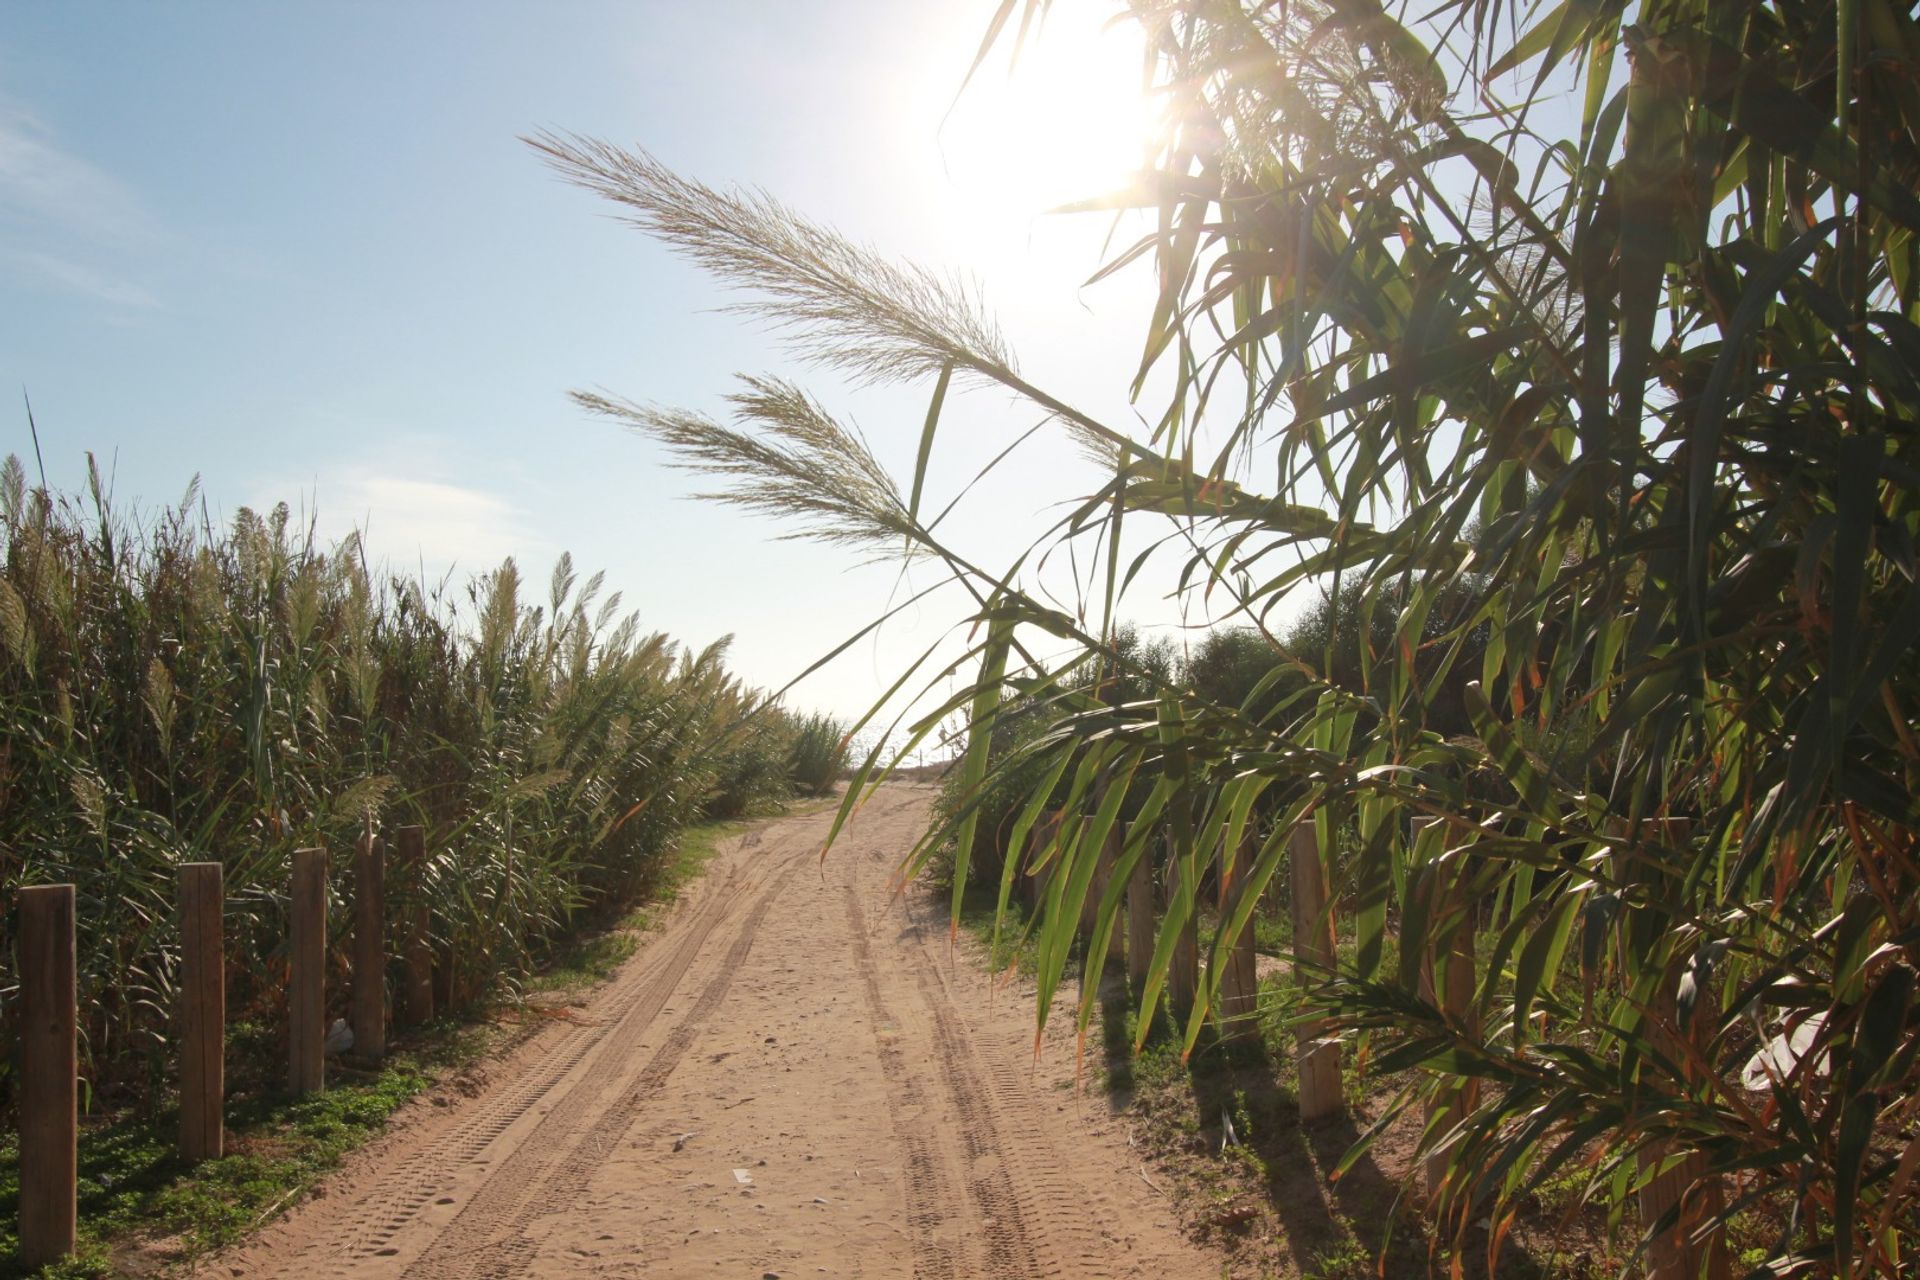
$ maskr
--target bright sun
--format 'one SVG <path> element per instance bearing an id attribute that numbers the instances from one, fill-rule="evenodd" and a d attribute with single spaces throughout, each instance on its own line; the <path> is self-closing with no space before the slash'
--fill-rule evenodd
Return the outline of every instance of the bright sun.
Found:
<path id="1" fill-rule="evenodd" d="M 1103 30 L 1096 23 L 1070 24 L 1058 10 L 1038 38 L 1030 38 L 1009 75 L 1004 49 L 995 49 L 960 99 L 940 135 L 941 151 L 958 194 L 980 215 L 995 220 L 1025 220 L 1064 204 L 1117 191 L 1141 168 L 1145 145 L 1152 132 L 1155 110 L 1141 90 L 1141 45 L 1137 27 Z"/>

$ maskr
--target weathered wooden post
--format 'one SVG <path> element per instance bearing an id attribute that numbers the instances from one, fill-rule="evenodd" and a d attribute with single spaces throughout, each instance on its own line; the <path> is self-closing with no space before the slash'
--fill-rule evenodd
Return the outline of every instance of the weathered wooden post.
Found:
<path id="1" fill-rule="evenodd" d="M 1294 934 L 1295 982 L 1303 982 L 1308 967 L 1330 969 L 1335 961 L 1335 930 L 1327 899 L 1325 869 L 1311 817 L 1297 824 L 1291 836 L 1292 907 Z M 1324 1038 L 1324 1025 L 1317 1021 L 1299 1025 L 1296 1056 L 1301 1121 L 1309 1122 L 1342 1113 L 1344 1105 L 1338 1042 Z"/>
<path id="2" fill-rule="evenodd" d="M 297 1095 L 324 1090 L 324 970 L 326 955 L 326 854 L 323 848 L 296 849 L 292 863 L 289 1003 L 290 1091 Z"/>
<path id="3" fill-rule="evenodd" d="M 1642 1224 L 1654 1223 L 1676 1205 L 1681 1207 L 1675 1224 L 1653 1242 L 1648 1253 L 1648 1280 L 1698 1280 L 1705 1262 L 1707 1280 L 1730 1280 L 1731 1262 L 1722 1228 L 1716 1226 L 1702 1239 L 1693 1238 L 1700 1223 L 1723 1212 L 1724 1192 L 1719 1179 L 1707 1176 L 1705 1156 L 1693 1150 L 1672 1168 L 1653 1177 L 1639 1192 L 1639 1211 Z M 1686 1061 L 1685 1049 L 1663 1029 L 1654 1026 L 1650 1039 L 1675 1061 Z M 1677 1148 L 1670 1142 L 1659 1142 L 1646 1149 L 1639 1158 L 1643 1170 L 1672 1156 Z M 1693 1028 L 1698 1028 L 1707 1016 L 1705 1010 L 1697 1010 Z M 1695 1047 L 1704 1048 L 1705 1037 L 1699 1038 Z"/>
<path id="4" fill-rule="evenodd" d="M 224 1054 L 224 1009 L 223 866 L 215 861 L 181 864 L 178 877 L 182 945 L 179 1011 L 181 1041 L 180 1118 L 179 1150 L 182 1158 L 191 1163 L 220 1158 L 223 1154 Z"/>
<path id="5" fill-rule="evenodd" d="M 1131 873 L 1127 895 L 1128 934 L 1127 953 L 1129 981 L 1137 990 L 1144 989 L 1154 950 L 1156 917 L 1153 883 L 1155 837 L 1150 834 Z"/>
<path id="6" fill-rule="evenodd" d="M 1463 1025 L 1468 1022 L 1474 994 L 1475 937 L 1468 877 L 1464 864 L 1437 869 L 1430 879 L 1428 953 L 1421 961 L 1422 995 L 1453 1021 Z M 1448 1085 L 1428 1099 L 1423 1113 L 1427 1128 L 1453 1125 L 1476 1103 L 1474 1081 Z M 1446 1169 L 1446 1151 L 1430 1153 L 1424 1161 L 1425 1186 L 1430 1197 L 1437 1189 Z M 1416 817 L 1410 825 L 1415 842 L 1441 820 L 1431 817 Z M 1438 929 L 1449 916 L 1458 921 L 1453 933 L 1443 941 Z"/>
<path id="7" fill-rule="evenodd" d="M 384 840 L 369 831 L 360 838 L 356 851 L 354 960 L 351 1011 L 355 1053 L 375 1060 L 386 1056 L 386 969 L 385 916 L 386 912 Z"/>
<path id="8" fill-rule="evenodd" d="M 42 1267 L 71 1253 L 75 1247 L 77 1218 L 77 1050 L 74 885 L 60 884 L 21 888 L 19 898 L 18 974 L 20 987 L 19 1196 L 19 1261 L 28 1268 Z"/>
<path id="9" fill-rule="evenodd" d="M 1258 986 L 1256 962 L 1254 917 L 1250 916 L 1224 957 L 1224 967 L 1218 986 L 1220 1003 L 1217 1018 L 1223 1040 L 1233 1042 L 1258 1038 Z M 1236 873 L 1243 877 L 1257 855 L 1259 844 L 1257 834 L 1250 826 L 1243 839 Z M 1218 895 L 1221 929 L 1227 927 L 1227 915 L 1235 878 L 1226 874 L 1223 866 Z"/>
<path id="10" fill-rule="evenodd" d="M 1168 980 L 1166 986 L 1170 1008 L 1176 1016 L 1184 1016 L 1192 1007 L 1197 994 L 1198 974 L 1197 927 L 1191 914 L 1179 935 L 1170 960 Z M 1184 872 L 1177 848 L 1169 859 L 1166 881 L 1167 900 L 1169 907 L 1177 895 Z"/>
<path id="11" fill-rule="evenodd" d="M 410 896 L 402 951 L 406 1020 L 409 1026 L 420 1025 L 433 1017 L 433 955 L 430 939 L 430 906 L 427 893 L 424 831 L 420 825 L 400 827 L 397 833 L 398 855 Z"/>

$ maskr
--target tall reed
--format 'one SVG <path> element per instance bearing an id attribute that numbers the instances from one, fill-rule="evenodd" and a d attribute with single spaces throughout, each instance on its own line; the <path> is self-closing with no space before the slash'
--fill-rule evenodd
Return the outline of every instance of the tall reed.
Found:
<path id="1" fill-rule="evenodd" d="M 523 973 L 583 909 L 617 904 L 647 889 L 680 830 L 714 802 L 726 777 L 751 807 L 784 794 L 783 773 L 733 778 L 764 717 L 788 718 L 725 669 L 725 640 L 696 653 L 642 627 L 597 574 L 582 582 L 564 554 L 539 596 L 511 559 L 460 589 L 371 569 L 356 537 L 327 547 L 279 506 L 265 517 L 245 509 L 216 530 L 193 489 L 179 505 L 136 520 L 115 512 L 94 472 L 85 496 L 30 490 L 18 459 L 0 469 L 0 896 L 10 903 L 18 885 L 69 880 L 78 886 L 83 1053 L 90 1081 L 121 1099 L 144 1100 L 167 1075 L 178 940 L 173 884 L 178 863 L 210 859 L 226 865 L 230 1013 L 236 1022 L 277 1029 L 286 974 L 286 884 L 290 852 L 314 844 L 335 851 L 332 936 L 347 936 L 351 843 L 367 822 L 426 826 L 428 865 L 390 871 L 390 911 L 428 898 L 443 998 L 462 1004 Z M 9 1038 L 15 988 L 9 918 L 0 929 L 0 1041 Z M 344 970 L 328 986 L 344 997 Z"/>

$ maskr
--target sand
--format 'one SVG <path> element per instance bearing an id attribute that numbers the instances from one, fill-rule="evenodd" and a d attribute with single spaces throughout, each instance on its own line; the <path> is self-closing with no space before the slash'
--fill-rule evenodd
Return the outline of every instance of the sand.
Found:
<path id="1" fill-rule="evenodd" d="M 932 788 L 905 783 L 882 788 L 823 861 L 818 856 L 832 813 L 778 819 L 731 842 L 661 930 L 593 997 L 492 1065 L 474 1097 L 443 1088 L 405 1108 L 388 1134 L 354 1157 L 309 1200 L 247 1245 L 213 1260 L 212 1274 L 465 1280 L 470 1277 L 707 1276 L 1218 1277 L 1222 1258 L 1188 1241 L 1131 1148 L 1124 1118 L 1088 1080 L 1075 1087 L 1071 1029 L 1051 1030 L 1036 1062 L 1031 991 L 989 979 L 970 938 L 949 946 L 945 915 L 919 894 L 893 894 L 891 873 L 924 826 Z"/>

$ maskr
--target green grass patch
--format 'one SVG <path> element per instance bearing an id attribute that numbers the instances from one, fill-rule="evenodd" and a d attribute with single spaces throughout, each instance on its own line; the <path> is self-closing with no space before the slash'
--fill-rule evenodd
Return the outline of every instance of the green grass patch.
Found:
<path id="1" fill-rule="evenodd" d="M 113 1274 L 115 1252 L 144 1241 L 163 1259 L 182 1261 L 244 1237 L 297 1198 L 351 1150 L 381 1130 L 397 1107 L 432 1085 L 442 1070 L 470 1055 L 464 1040 L 484 1034 L 479 1030 L 452 1029 L 422 1055 L 398 1055 L 377 1072 L 333 1073 L 327 1092 L 296 1100 L 282 1093 L 228 1102 L 227 1156 L 190 1168 L 177 1154 L 178 1111 L 97 1119 L 83 1123 L 78 1149 L 79 1249 L 70 1260 L 38 1271 L 43 1278 L 92 1277 Z M 18 1139 L 9 1133 L 0 1144 L 0 1277 L 32 1275 L 17 1261 Z"/>
<path id="2" fill-rule="evenodd" d="M 997 886 L 968 886 L 962 898 L 961 923 L 989 953 L 989 968 L 998 974 L 1013 965 L 1021 974 L 1032 975 L 1038 967 L 1038 938 L 1029 929 L 1031 917 L 1025 905 L 1016 898 L 1010 898 L 996 938 L 994 925 L 998 893 Z M 1080 973 L 1085 941 L 1076 939 L 1063 973 L 1063 980 L 1077 978 Z"/>
<path id="3" fill-rule="evenodd" d="M 622 928 L 643 931 L 656 927 L 690 884 L 701 876 L 724 842 L 762 823 L 765 819 L 737 819 L 702 823 L 688 827 L 680 833 L 658 878 L 650 888 L 648 902 L 628 912 L 622 922 Z"/>
<path id="4" fill-rule="evenodd" d="M 630 915 L 611 927 L 573 940 L 561 949 L 549 964 L 523 984 L 527 994 L 545 993 L 568 994 L 586 990 L 609 979 L 638 948 L 640 930 L 627 924 Z"/>
<path id="5" fill-rule="evenodd" d="M 685 829 L 677 839 L 651 887 L 646 903 L 623 911 L 605 924 L 588 924 L 558 949 L 546 965 L 522 985 L 526 994 L 571 994 L 588 990 L 610 979 L 638 949 L 643 933 L 657 926 L 687 887 L 701 876 L 724 842 L 748 830 L 762 820 L 740 819 L 702 823 Z"/>

